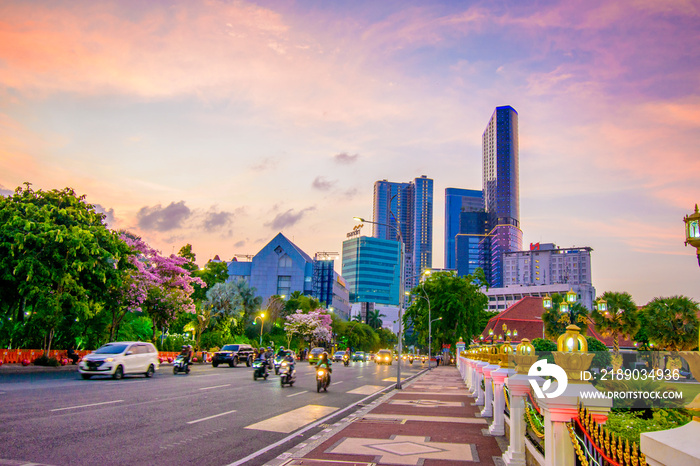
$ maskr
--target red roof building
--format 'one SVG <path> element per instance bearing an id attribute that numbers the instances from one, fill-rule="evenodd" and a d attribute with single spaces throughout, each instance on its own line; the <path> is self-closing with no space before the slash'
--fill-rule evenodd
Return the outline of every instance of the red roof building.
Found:
<path id="1" fill-rule="evenodd" d="M 496 336 L 504 334 L 503 325 L 505 324 L 508 330 L 513 331 L 517 331 L 517 337 L 511 337 L 512 342 L 520 342 L 523 338 L 527 338 L 531 341 L 536 338 L 546 338 L 544 335 L 544 325 L 541 317 L 544 310 L 541 297 L 524 297 L 497 315 L 490 319 L 482 334 L 484 342 L 491 342 L 491 337 L 488 332 L 493 328 L 494 338 L 496 342 Z M 599 334 L 595 329 L 592 323 L 589 323 L 586 335 L 594 337 L 602 342 L 608 347 L 612 347 L 612 336 L 604 337 Z M 633 342 L 627 339 L 619 338 L 619 344 L 621 348 L 634 348 Z"/>

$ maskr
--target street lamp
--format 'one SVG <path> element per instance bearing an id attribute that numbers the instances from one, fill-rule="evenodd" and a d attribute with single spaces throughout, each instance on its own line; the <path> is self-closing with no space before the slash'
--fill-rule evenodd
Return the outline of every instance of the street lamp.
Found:
<path id="1" fill-rule="evenodd" d="M 700 213 L 698 209 L 698 205 L 696 204 L 694 213 L 684 217 L 686 232 L 686 237 L 685 246 L 690 245 L 697 249 L 698 264 L 700 267 Z"/>
<path id="2" fill-rule="evenodd" d="M 432 369 L 431 364 L 431 349 L 432 339 L 431 330 L 432 322 L 442 320 L 442 316 L 435 319 L 430 320 L 430 316 L 429 319 L 429 353 L 428 364 L 429 362 L 428 369 L 430 370 Z M 430 307 L 429 305 L 429 309 L 430 311 Z"/>
<path id="3" fill-rule="evenodd" d="M 263 313 L 261 313 L 261 315 L 255 317 L 254 322 L 256 322 L 258 318 L 261 319 L 261 325 L 260 338 L 259 345 L 262 346 L 262 339 L 264 324 L 264 320 L 265 314 Z"/>
<path id="4" fill-rule="evenodd" d="M 404 258 L 404 244 L 400 229 L 389 223 L 383 223 L 370 221 L 360 217 L 352 217 L 357 221 L 364 223 L 368 223 L 386 226 L 392 228 L 396 231 L 398 239 L 400 243 L 400 281 L 399 306 L 399 314 L 398 351 L 397 376 L 396 389 L 402 389 L 401 378 L 402 337 L 403 315 L 403 301 L 405 281 Z M 396 219 L 397 224 L 400 226 L 400 221 Z"/>

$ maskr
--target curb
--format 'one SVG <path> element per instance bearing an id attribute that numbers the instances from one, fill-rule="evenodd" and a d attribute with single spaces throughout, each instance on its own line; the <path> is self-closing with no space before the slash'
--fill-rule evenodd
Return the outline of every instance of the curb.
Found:
<path id="1" fill-rule="evenodd" d="M 74 371 L 77 372 L 79 366 L 70 364 L 65 366 L 59 366 L 55 367 L 49 366 L 37 366 L 33 365 L 23 366 L 20 364 L 3 364 L 0 368 L 0 375 L 7 374 L 28 374 L 45 373 L 68 372 Z"/>

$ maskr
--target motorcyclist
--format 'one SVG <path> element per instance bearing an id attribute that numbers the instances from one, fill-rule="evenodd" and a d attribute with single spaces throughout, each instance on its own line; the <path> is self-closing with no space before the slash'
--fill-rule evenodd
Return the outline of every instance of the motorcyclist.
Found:
<path id="1" fill-rule="evenodd" d="M 277 353 L 276 357 L 281 357 L 285 355 L 285 347 L 281 345 Z"/>
<path id="2" fill-rule="evenodd" d="M 189 345 L 183 345 L 180 354 L 181 355 L 184 361 L 185 369 L 191 364 L 192 352 L 192 347 Z"/>
<path id="3" fill-rule="evenodd" d="M 317 365 L 318 368 L 326 367 L 328 371 L 328 384 L 330 385 L 332 370 L 331 366 L 331 362 L 329 359 L 328 353 L 324 351 L 320 356 Z"/>
<path id="4" fill-rule="evenodd" d="M 351 355 L 351 350 L 348 346 L 343 357 L 344 361 L 344 362 L 347 366 L 348 364 L 351 360 L 352 354 Z"/>

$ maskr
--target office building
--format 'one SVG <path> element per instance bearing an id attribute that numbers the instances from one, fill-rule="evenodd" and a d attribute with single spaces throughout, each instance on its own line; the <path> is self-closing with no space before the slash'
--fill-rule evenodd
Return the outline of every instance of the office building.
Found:
<path id="1" fill-rule="evenodd" d="M 458 275 L 462 276 L 474 273 L 477 267 L 484 267 L 484 252 L 488 246 L 484 241 L 488 241 L 486 234 L 488 225 L 485 211 L 482 191 L 456 188 L 446 188 L 445 193 L 445 268 L 457 270 Z"/>
<path id="2" fill-rule="evenodd" d="M 503 269 L 504 252 L 522 250 L 522 232 L 520 228 L 519 205 L 519 154 L 518 131 L 518 114 L 511 106 L 504 106 L 496 108 L 482 136 L 483 174 L 483 194 L 488 223 L 489 237 L 485 244 L 488 252 L 484 254 L 486 275 L 492 287 L 502 287 L 504 282 Z"/>
<path id="3" fill-rule="evenodd" d="M 349 299 L 351 303 L 371 303 L 391 305 L 399 305 L 402 291 L 401 282 L 401 245 L 398 241 L 388 240 L 364 236 L 349 238 L 343 242 L 341 274 L 346 281 L 349 291 Z"/>
<path id="4" fill-rule="evenodd" d="M 489 298 L 489 311 L 502 310 L 524 297 L 530 296 L 537 297 L 551 296 L 555 293 L 564 294 L 571 290 L 576 291 L 579 302 L 587 308 L 592 309 L 596 295 L 596 291 L 592 284 L 591 265 L 591 256 L 592 248 L 588 247 L 558 248 L 554 243 L 531 244 L 529 250 L 519 251 L 511 251 L 504 253 L 504 287 L 489 289 L 486 293 Z"/>
<path id="5" fill-rule="evenodd" d="M 424 175 L 410 182 L 404 183 L 391 182 L 384 180 L 376 182 L 374 188 L 373 225 L 373 237 L 388 240 L 398 240 L 398 230 L 405 246 L 405 289 L 411 289 L 417 282 L 415 276 L 420 274 L 422 270 L 432 267 L 433 204 L 433 180 Z"/>
<path id="6" fill-rule="evenodd" d="M 289 296 L 296 291 L 316 298 L 328 307 L 332 307 L 338 315 L 347 319 L 350 311 L 349 294 L 341 277 L 333 270 L 334 260 L 313 259 L 280 232 L 248 262 L 234 260 L 228 264 L 229 280 L 246 280 L 255 291 L 256 295 L 262 297 L 263 301 L 274 295 Z"/>

